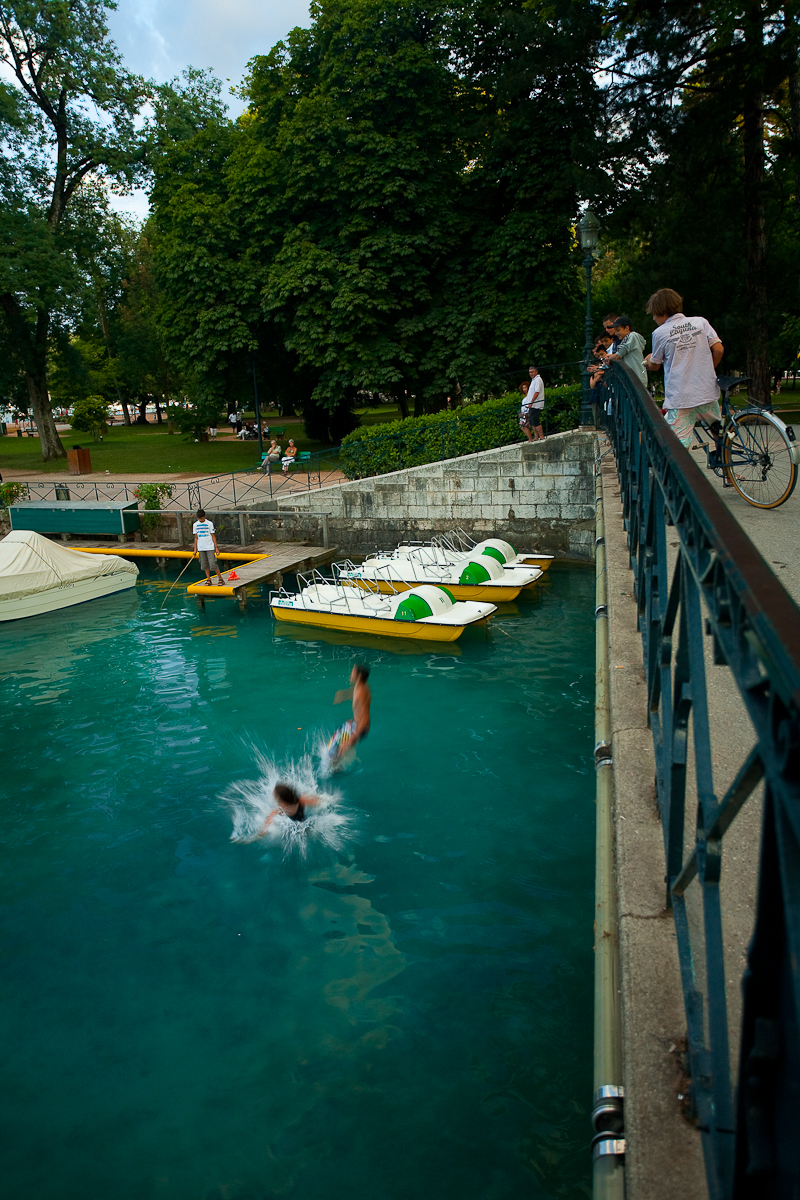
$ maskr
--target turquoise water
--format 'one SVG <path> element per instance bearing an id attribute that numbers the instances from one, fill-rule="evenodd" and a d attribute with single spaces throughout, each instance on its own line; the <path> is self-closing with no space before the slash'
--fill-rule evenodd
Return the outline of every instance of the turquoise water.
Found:
<path id="1" fill-rule="evenodd" d="M 276 1196 L 311 1200 L 558 1197 L 589 1196 L 594 808 L 591 763 L 594 677 L 593 573 L 555 567 L 532 600 L 506 606 L 490 634 L 472 629 L 454 646 L 423 650 L 375 641 L 356 653 L 372 666 L 373 728 L 352 768 L 333 781 L 356 837 L 337 852 L 313 844 L 306 860 L 273 844 L 231 842 L 234 814 L 221 795 L 236 782 L 257 781 L 256 753 L 296 762 L 349 714 L 349 706 L 332 707 L 334 690 L 345 687 L 354 650 L 305 631 L 278 635 L 263 598 L 241 615 L 231 602 L 210 603 L 203 614 L 177 589 L 159 613 L 170 575 L 144 569 L 136 591 L 0 627 L 5 794 L 1 827 L 4 1053 L 2 1099 L 4 1200 L 258 1200 Z"/>

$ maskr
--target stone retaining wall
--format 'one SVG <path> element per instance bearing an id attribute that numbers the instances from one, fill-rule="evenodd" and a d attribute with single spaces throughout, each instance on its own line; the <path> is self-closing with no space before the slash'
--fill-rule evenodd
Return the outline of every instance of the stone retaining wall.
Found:
<path id="1" fill-rule="evenodd" d="M 388 548 L 407 538 L 423 540 L 459 525 L 474 537 L 502 536 L 526 549 L 534 548 L 566 558 L 590 561 L 594 553 L 593 463 L 595 454 L 595 434 L 573 430 L 538 443 L 523 443 L 337 485 L 278 500 L 278 511 L 256 513 L 255 506 L 248 508 L 248 523 L 256 536 L 281 541 L 283 536 L 319 538 L 320 522 L 311 513 L 328 513 L 329 540 L 345 553 L 364 554 L 377 548 Z"/>
<path id="2" fill-rule="evenodd" d="M 477 540 L 500 535 L 521 549 L 535 549 L 567 559 L 590 561 L 594 558 L 594 515 L 593 466 L 596 442 L 594 433 L 574 431 L 550 437 L 545 442 L 518 444 L 360 480 L 243 506 L 244 541 L 239 515 L 213 515 L 219 541 L 227 543 L 266 541 L 322 542 L 326 519 L 328 543 L 336 546 L 343 555 L 363 556 L 377 549 L 391 549 L 403 540 L 425 540 L 459 526 Z M 167 515 L 148 540 L 177 541 L 177 523 Z M 185 539 L 190 525 L 188 516 L 183 522 Z"/>

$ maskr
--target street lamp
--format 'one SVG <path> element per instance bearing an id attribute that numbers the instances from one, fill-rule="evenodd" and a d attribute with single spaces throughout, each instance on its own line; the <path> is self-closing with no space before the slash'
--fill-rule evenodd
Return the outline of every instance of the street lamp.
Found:
<path id="1" fill-rule="evenodd" d="M 256 361 L 255 352 L 251 352 L 251 368 L 253 376 L 254 394 L 254 407 L 258 433 L 259 451 L 260 458 L 263 455 L 262 429 L 259 404 L 256 371 Z"/>
<path id="2" fill-rule="evenodd" d="M 587 209 L 578 225 L 581 247 L 585 254 L 583 263 L 586 274 L 586 308 L 584 358 L 581 368 L 581 383 L 582 387 L 580 417 L 580 426 L 594 425 L 594 420 L 591 403 L 591 390 L 588 366 L 592 350 L 591 280 L 591 274 L 595 251 L 599 240 L 599 221 L 591 211 Z"/>

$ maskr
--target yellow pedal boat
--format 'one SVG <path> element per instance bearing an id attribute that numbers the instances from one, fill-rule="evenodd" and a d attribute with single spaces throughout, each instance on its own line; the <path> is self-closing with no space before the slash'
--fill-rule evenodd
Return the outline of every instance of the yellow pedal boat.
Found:
<path id="1" fill-rule="evenodd" d="M 456 641 L 468 626 L 484 622 L 495 612 L 494 604 L 458 602 L 446 588 L 434 585 L 422 585 L 412 589 L 384 594 L 377 590 L 366 591 L 352 582 L 330 581 L 314 573 L 313 579 L 297 576 L 303 585 L 298 593 L 293 594 L 283 589 L 270 593 L 270 606 L 276 620 L 326 629 L 442 643 Z"/>
<path id="2" fill-rule="evenodd" d="M 424 584 L 442 585 L 448 589 L 456 600 L 497 603 L 514 600 L 524 588 L 533 586 L 541 576 L 541 570 L 533 567 L 505 568 L 493 556 L 472 554 L 469 558 L 455 559 L 437 547 L 423 546 L 419 547 L 400 547 L 391 555 L 375 555 L 368 558 L 359 566 L 351 565 L 341 575 L 364 587 L 388 594 L 404 589 L 408 590 Z"/>

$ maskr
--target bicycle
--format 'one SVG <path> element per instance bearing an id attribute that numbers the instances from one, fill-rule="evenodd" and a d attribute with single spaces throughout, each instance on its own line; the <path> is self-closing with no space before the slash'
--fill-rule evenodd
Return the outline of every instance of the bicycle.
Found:
<path id="1" fill-rule="evenodd" d="M 733 486 L 745 500 L 753 506 L 765 509 L 775 508 L 786 502 L 792 494 L 797 483 L 800 448 L 793 429 L 787 425 L 768 407 L 758 405 L 748 397 L 748 407 L 736 412 L 730 402 L 729 391 L 750 381 L 747 377 L 731 377 L 719 376 L 718 381 L 722 394 L 720 400 L 722 421 L 699 421 L 700 426 L 708 435 L 713 445 L 713 451 L 695 426 L 694 435 L 706 452 L 707 468 L 723 479 L 723 487 Z"/>

